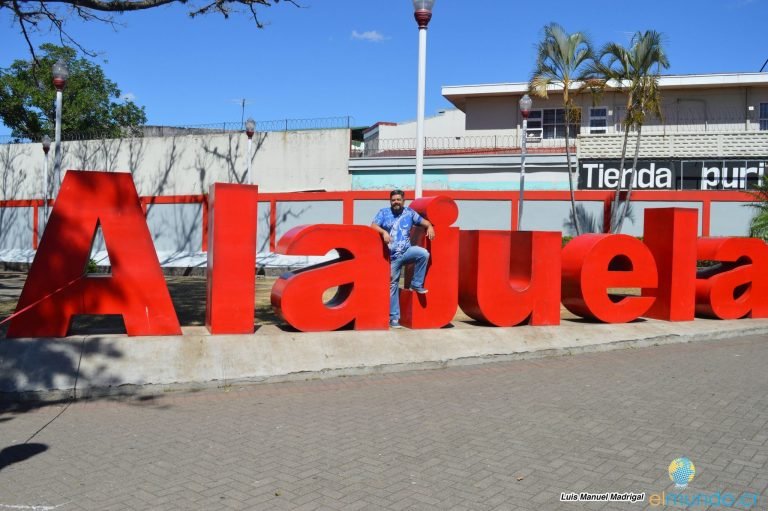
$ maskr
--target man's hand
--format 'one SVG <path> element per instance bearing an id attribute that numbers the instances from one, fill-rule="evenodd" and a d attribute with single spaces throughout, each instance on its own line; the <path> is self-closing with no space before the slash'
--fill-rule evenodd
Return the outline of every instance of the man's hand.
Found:
<path id="1" fill-rule="evenodd" d="M 435 231 L 433 226 L 431 225 L 430 224 L 427 228 L 427 236 L 429 240 L 433 240 L 435 237 Z"/>
<path id="2" fill-rule="evenodd" d="M 381 236 L 384 242 L 388 245 L 390 244 L 392 240 L 390 235 L 389 232 L 382 228 L 374 222 L 375 223 L 372 223 L 370 227 L 378 232 Z"/>

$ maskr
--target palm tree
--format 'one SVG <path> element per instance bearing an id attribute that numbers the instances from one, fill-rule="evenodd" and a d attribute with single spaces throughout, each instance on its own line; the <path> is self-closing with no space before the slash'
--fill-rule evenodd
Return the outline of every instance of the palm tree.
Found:
<path id="1" fill-rule="evenodd" d="M 566 123 L 565 141 L 573 223 L 576 235 L 581 233 L 576 209 L 570 148 L 570 125 L 580 118 L 580 110 L 574 106 L 574 96 L 583 90 L 590 81 L 592 72 L 593 50 L 588 37 L 582 32 L 568 34 L 563 27 L 556 23 L 551 23 L 544 27 L 544 37 L 537 46 L 537 61 L 529 84 L 530 94 L 547 99 L 550 86 L 562 89 Z"/>
<path id="2" fill-rule="evenodd" d="M 627 97 L 626 106 L 626 116 L 623 122 L 624 138 L 619 169 L 620 174 L 611 211 L 610 232 L 620 232 L 629 208 L 639 153 L 642 128 L 647 114 L 652 113 L 661 119 L 661 96 L 658 84 L 661 67 L 668 68 L 669 64 L 662 43 L 662 35 L 658 32 L 650 30 L 643 32 L 636 32 L 632 37 L 629 49 L 613 42 L 602 47 L 596 68 L 600 73 L 605 81 L 615 83 L 618 90 L 624 91 Z M 623 210 L 619 214 L 619 199 L 621 194 L 629 131 L 636 128 L 635 152 Z"/>
<path id="3" fill-rule="evenodd" d="M 753 188 L 750 193 L 754 196 L 755 203 L 748 205 L 757 209 L 756 213 L 750 224 L 750 237 L 756 237 L 768 241 L 768 175 L 763 176 L 762 182 Z"/>

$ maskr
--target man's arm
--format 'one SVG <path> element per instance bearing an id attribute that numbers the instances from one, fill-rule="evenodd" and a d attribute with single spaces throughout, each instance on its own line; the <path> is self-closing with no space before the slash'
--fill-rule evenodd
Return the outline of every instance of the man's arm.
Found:
<path id="1" fill-rule="evenodd" d="M 373 222 L 370 227 L 375 230 L 381 235 L 384 242 L 388 244 L 391 242 L 391 238 L 389 232 L 384 229 L 374 222 Z"/>
<path id="2" fill-rule="evenodd" d="M 435 231 L 433 225 L 426 218 L 422 217 L 420 223 L 418 224 L 426 228 L 427 232 L 427 236 L 429 240 L 433 240 L 435 236 Z"/>

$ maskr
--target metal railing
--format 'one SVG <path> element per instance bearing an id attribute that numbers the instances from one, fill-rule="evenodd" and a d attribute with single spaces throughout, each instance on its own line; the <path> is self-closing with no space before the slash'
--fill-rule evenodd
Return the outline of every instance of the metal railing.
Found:
<path id="1" fill-rule="evenodd" d="M 768 122 L 757 117 L 757 112 L 751 112 L 755 115 L 746 115 L 741 110 L 708 108 L 703 103 L 700 108 L 679 108 L 672 106 L 663 109 L 661 119 L 652 114 L 648 116 L 642 128 L 643 132 L 656 133 L 679 133 L 688 132 L 692 133 L 707 132 L 744 132 L 766 130 Z M 624 132 L 623 124 L 626 114 L 626 108 L 616 108 L 614 129 L 608 132 Z"/>
<path id="2" fill-rule="evenodd" d="M 244 123 L 239 122 L 228 122 L 201 124 L 168 126 L 156 126 L 148 125 L 132 128 L 124 128 L 120 133 L 99 131 L 71 132 L 62 133 L 62 141 L 98 140 L 105 139 L 173 136 L 208 134 L 222 134 L 240 132 L 245 130 Z M 256 122 L 256 132 L 273 132 L 330 129 L 350 129 L 353 124 L 353 117 L 349 116 L 300 119 L 281 119 Z M 18 137 L 11 135 L 0 135 L 0 144 L 39 143 L 39 138 Z"/>
<path id="3" fill-rule="evenodd" d="M 450 137 L 425 137 L 425 156 L 448 156 L 482 154 L 520 154 L 521 141 L 520 135 L 493 135 Z M 350 157 L 384 157 L 415 156 L 417 138 L 398 138 L 396 139 L 378 139 L 367 141 L 362 149 L 353 147 Z M 527 146 L 527 152 L 532 154 L 541 153 L 557 153 L 565 151 L 565 139 L 538 139 L 534 142 L 530 137 Z M 571 144 L 576 144 L 574 139 Z"/>
<path id="4" fill-rule="evenodd" d="M 739 109 L 713 109 L 702 104 L 700 109 L 670 106 L 663 109 L 661 118 L 649 115 L 641 130 L 646 134 L 662 134 L 735 133 L 768 132 L 768 119 L 758 119 L 758 111 L 745 113 Z M 510 135 L 490 135 L 451 137 L 425 137 L 425 155 L 430 156 L 448 155 L 495 154 L 515 154 L 520 152 L 520 135 L 517 129 Z M 353 158 L 411 156 L 415 156 L 416 138 L 394 138 L 392 139 L 373 139 L 366 142 L 363 148 L 353 147 L 349 155 Z M 608 126 L 600 127 L 590 127 L 590 121 L 587 115 L 582 117 L 580 134 L 588 134 L 603 133 L 609 135 L 624 134 L 623 121 L 626 115 L 625 108 L 617 108 L 608 119 Z M 532 143 L 530 138 L 526 149 L 531 154 L 565 152 L 565 138 L 541 138 Z M 529 136 L 535 134 L 540 136 L 547 133 L 547 125 L 529 130 Z M 571 145 L 576 146 L 579 142 L 574 138 Z M 562 134 L 562 124 L 557 127 Z"/>
<path id="5" fill-rule="evenodd" d="M 326 129 L 347 129 L 352 126 L 353 118 L 350 116 L 341 116 L 339 117 L 296 119 L 281 119 L 261 121 L 256 121 L 256 132 L 264 132 L 294 131 Z M 184 130 L 193 131 L 201 133 L 224 133 L 244 131 L 245 127 L 243 122 L 224 122 L 220 123 L 197 124 L 193 125 L 163 126 L 159 127 L 171 130 Z"/>

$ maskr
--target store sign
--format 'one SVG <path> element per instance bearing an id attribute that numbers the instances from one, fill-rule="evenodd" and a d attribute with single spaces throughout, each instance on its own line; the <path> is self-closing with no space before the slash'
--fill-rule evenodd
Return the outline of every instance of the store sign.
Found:
<path id="1" fill-rule="evenodd" d="M 760 182 L 768 166 L 768 158 L 756 160 L 734 159 L 683 160 L 679 159 L 638 159 L 637 170 L 634 175 L 633 188 L 640 190 L 743 190 L 751 188 Z M 623 173 L 619 171 L 621 161 L 617 159 L 579 159 L 579 189 L 615 189 L 621 179 L 621 185 L 625 190 L 632 178 L 631 159 L 625 161 Z"/>
<path id="2" fill-rule="evenodd" d="M 436 236 L 425 244 L 431 255 L 425 286 L 431 291 L 425 295 L 401 291 L 401 323 L 411 328 L 441 328 L 452 321 L 459 306 L 470 317 L 491 326 L 559 325 L 561 303 L 575 315 L 607 323 L 623 323 L 642 317 L 673 321 L 691 321 L 695 315 L 725 319 L 768 318 L 768 243 L 752 238 L 697 238 L 698 210 L 687 208 L 645 209 L 643 240 L 620 234 L 586 234 L 575 238 L 562 249 L 560 232 L 464 230 L 454 226 L 459 212 L 456 203 L 445 195 L 417 199 L 409 205 L 432 222 Z M 68 171 L 8 329 L 7 337 L 65 337 L 74 316 L 84 314 L 122 314 L 128 335 L 180 335 L 180 327 L 130 173 Z M 388 251 L 379 234 L 366 225 L 301 225 L 288 231 L 277 243 L 276 252 L 289 255 L 323 255 L 335 249 L 338 259 L 281 275 L 271 290 L 271 304 L 287 324 L 301 331 L 330 331 L 350 326 L 359 331 L 388 329 L 390 263 Z M 206 301 L 206 325 L 212 334 L 253 333 L 254 315 L 257 186 L 216 183 L 209 196 L 208 291 Z M 111 275 L 84 275 L 96 230 L 101 227 L 112 267 Z M 697 273 L 697 260 L 725 262 L 704 275 Z M 614 296 L 611 288 L 640 288 L 640 296 Z M 335 287 L 338 293 L 329 301 L 324 294 Z"/>

